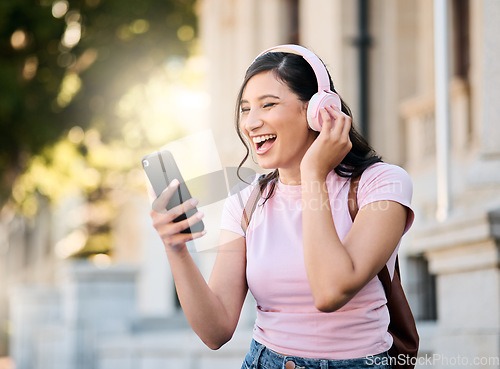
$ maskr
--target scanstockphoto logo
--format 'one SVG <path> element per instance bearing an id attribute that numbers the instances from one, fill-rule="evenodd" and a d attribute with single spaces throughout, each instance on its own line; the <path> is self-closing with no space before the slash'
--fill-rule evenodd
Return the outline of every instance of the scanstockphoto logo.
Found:
<path id="1" fill-rule="evenodd" d="M 181 185 L 187 187 L 190 195 L 198 200 L 198 207 L 214 204 L 232 195 L 237 196 L 241 206 L 245 205 L 240 193 L 253 184 L 257 174 L 253 169 L 245 167 L 222 167 L 214 136 L 211 130 L 204 130 L 171 142 L 163 146 L 160 151 L 167 150 L 171 153 L 172 159 L 177 165 L 182 177 L 188 179 L 184 182 L 180 177 Z M 359 187 L 359 194 L 368 193 L 372 199 L 382 199 L 388 194 L 393 194 L 398 198 L 403 196 L 408 187 L 397 178 L 392 178 L 380 184 L 377 179 L 367 178 Z M 323 210 L 327 205 L 334 211 L 342 210 L 346 205 L 346 198 L 334 196 L 324 201 L 315 200 L 308 202 L 291 202 L 278 204 L 279 210 L 292 211 L 298 208 L 302 209 Z M 164 162 L 156 162 L 154 157 L 151 162 L 148 157 L 143 158 L 142 165 L 146 172 L 154 174 L 153 178 L 161 190 L 156 190 L 157 194 L 167 187 L 171 180 Z M 337 190 L 327 188 L 330 181 L 315 181 L 302 184 L 302 192 L 328 193 L 333 194 L 328 190 L 335 191 Z M 373 203 L 370 205 L 378 210 L 386 210 L 387 203 Z M 349 187 L 347 179 L 343 186 Z M 203 149 L 193 151 L 194 147 Z M 365 201 L 366 205 L 373 201 Z M 292 185 L 301 183 L 288 183 Z"/>
<path id="2" fill-rule="evenodd" d="M 406 366 L 410 365 L 420 367 L 444 367 L 457 368 L 462 367 L 466 368 L 473 367 L 498 367 L 500 364 L 500 357 L 496 356 L 477 356 L 471 357 L 458 354 L 456 355 L 450 355 L 436 354 L 414 357 L 403 354 L 401 354 L 396 357 L 370 356 L 366 357 L 366 362 L 368 365 L 381 366 L 387 365 L 396 366 L 394 365 Z"/>
<path id="3" fill-rule="evenodd" d="M 185 183 L 192 196 L 199 200 L 199 206 L 205 206 L 223 200 L 229 195 L 237 195 L 249 186 L 251 186 L 257 174 L 253 169 L 244 167 L 239 168 L 235 167 L 227 167 L 222 170 L 210 173 L 188 180 Z M 327 198 L 323 201 L 316 200 L 308 201 L 301 199 L 296 202 L 281 202 L 275 204 L 276 210 L 287 211 L 293 211 L 307 208 L 318 211 L 322 210 L 329 206 L 333 212 L 340 211 L 346 207 L 346 202 L 355 201 L 351 199 L 336 196 L 332 198 Z M 403 192 L 403 184 L 398 181 L 390 182 L 379 188 L 375 188 L 370 194 L 371 197 L 378 198 L 380 194 L 394 194 L 397 196 Z M 330 192 L 325 181 L 308 183 L 302 190 L 315 192 L 320 191 Z M 389 206 L 389 202 L 372 201 L 366 204 L 374 210 L 387 210 Z M 239 197 L 241 207 L 245 205 L 241 198 Z M 246 181 L 241 181 L 242 177 Z M 348 185 L 348 180 L 345 185 Z"/>

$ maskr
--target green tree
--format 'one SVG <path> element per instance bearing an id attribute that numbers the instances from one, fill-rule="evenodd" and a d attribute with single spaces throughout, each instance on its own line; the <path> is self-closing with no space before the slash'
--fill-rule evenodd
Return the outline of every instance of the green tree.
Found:
<path id="1" fill-rule="evenodd" d="M 12 186 L 16 178 L 27 169 L 30 159 L 35 155 L 46 157 L 48 162 L 54 150 L 49 149 L 73 127 L 78 126 L 85 130 L 92 127 L 99 131 L 101 138 L 105 143 L 120 135 L 120 118 L 116 112 L 116 105 L 130 86 L 149 77 L 151 70 L 165 62 L 168 58 L 176 55 L 184 57 L 189 54 L 196 32 L 195 0 L 37 0 L 7 0 L 0 3 L 0 208 L 11 195 Z M 78 145 L 81 155 L 85 156 L 86 145 Z"/>
<path id="2" fill-rule="evenodd" d="M 30 249 L 43 243 L 46 258 L 83 257 L 112 251 L 112 221 L 117 213 L 116 188 L 144 187 L 144 179 L 139 167 L 141 151 L 166 139 L 166 134 L 157 134 L 169 117 L 150 122 L 140 109 L 154 110 L 144 89 L 152 79 L 157 78 L 165 96 L 171 96 L 185 81 L 196 77 L 196 66 L 192 67 L 187 79 L 178 65 L 190 55 L 195 46 L 196 29 L 195 0 L 0 0 L 0 220 L 5 226 L 0 230 L 9 232 L 9 216 L 4 221 L 3 214 L 12 214 L 13 207 L 20 211 L 19 217 L 25 216 L 26 233 L 19 242 L 7 248 L 0 246 L 0 291 L 6 291 L 9 269 L 18 273 L 31 268 L 24 261 L 10 258 L 10 251 L 21 248 Z M 67 225 L 67 235 L 45 235 L 46 239 L 33 241 L 28 235 L 38 225 L 26 216 L 37 216 L 40 204 L 53 203 L 67 194 L 74 195 L 84 199 L 83 212 L 88 216 L 77 226 Z M 5 293 L 0 292 L 0 356 L 7 355 L 7 305 Z M 167 134 L 171 139 L 180 134 L 172 123 Z"/>

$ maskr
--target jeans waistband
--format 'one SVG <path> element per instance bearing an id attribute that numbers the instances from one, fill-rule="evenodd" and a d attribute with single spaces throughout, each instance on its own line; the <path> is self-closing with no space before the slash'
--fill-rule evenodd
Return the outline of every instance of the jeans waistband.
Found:
<path id="1" fill-rule="evenodd" d="M 380 369 L 391 368 L 388 356 L 386 352 L 376 355 L 372 355 L 360 358 L 331 360 L 333 359 L 312 359 L 300 357 L 281 355 L 269 349 L 265 346 L 254 340 L 252 340 L 249 353 L 251 360 L 251 369 L 338 369 L 361 368 L 376 368 Z"/>

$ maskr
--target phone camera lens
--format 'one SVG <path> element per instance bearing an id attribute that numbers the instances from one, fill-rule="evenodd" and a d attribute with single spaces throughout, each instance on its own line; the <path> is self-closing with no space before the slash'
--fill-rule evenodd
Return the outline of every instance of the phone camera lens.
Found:
<path id="1" fill-rule="evenodd" d="M 143 160 L 143 167 L 148 167 L 149 165 L 149 161 L 147 160 Z"/>

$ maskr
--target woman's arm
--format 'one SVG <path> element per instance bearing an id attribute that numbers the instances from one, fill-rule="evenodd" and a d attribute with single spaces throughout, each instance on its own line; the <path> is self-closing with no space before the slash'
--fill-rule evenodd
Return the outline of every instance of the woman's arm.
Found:
<path id="1" fill-rule="evenodd" d="M 204 343 L 212 349 L 217 349 L 230 340 L 237 325 L 242 306 L 247 293 L 246 275 L 245 271 L 246 265 L 245 238 L 230 231 L 221 230 L 220 243 L 216 260 L 208 285 L 206 282 L 187 249 L 185 243 L 191 239 L 200 237 L 204 234 L 183 234 L 178 232 L 201 219 L 196 214 L 186 220 L 176 223 L 171 222 L 177 215 L 195 206 L 186 202 L 178 208 L 166 213 L 154 210 L 164 209 L 163 203 L 167 203 L 176 186 L 164 192 L 159 198 L 159 202 L 151 213 L 153 224 L 161 237 L 164 244 L 176 287 L 177 293 L 184 312 L 192 328 Z"/>
<path id="2" fill-rule="evenodd" d="M 304 207 L 303 212 L 303 236 L 305 264 L 316 307 L 322 311 L 328 312 L 337 310 L 345 304 L 381 270 L 394 251 L 404 231 L 408 209 L 397 202 L 389 201 L 377 201 L 362 208 L 358 213 L 351 229 L 342 243 L 338 237 L 332 217 L 326 184 L 322 186 L 314 186 L 315 189 L 302 191 Z M 320 207 L 307 206 L 315 203 L 321 204 Z"/>
<path id="3" fill-rule="evenodd" d="M 394 251 L 405 229 L 408 209 L 394 201 L 376 201 L 360 209 L 350 231 L 343 241 L 339 239 L 332 216 L 326 180 L 328 173 L 339 164 L 352 147 L 349 137 L 351 119 L 337 109 L 328 107 L 322 111 L 323 127 L 318 137 L 306 153 L 301 163 L 301 174 L 303 209 L 303 244 L 306 269 L 316 307 L 322 311 L 335 311 L 346 303 L 382 269 Z"/>

